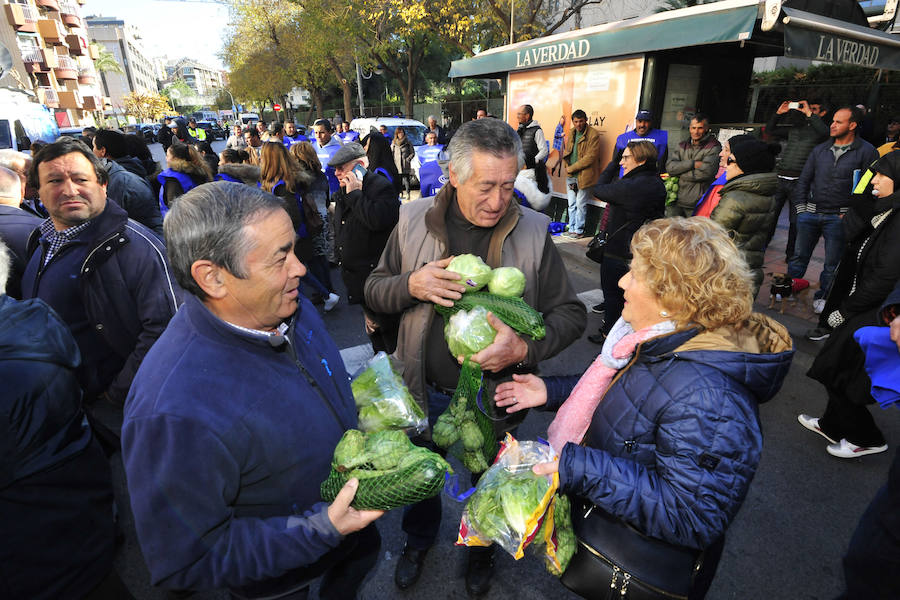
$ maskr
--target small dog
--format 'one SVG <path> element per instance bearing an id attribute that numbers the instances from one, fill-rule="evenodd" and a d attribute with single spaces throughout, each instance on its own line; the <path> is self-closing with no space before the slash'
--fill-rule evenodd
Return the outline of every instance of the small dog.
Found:
<path id="1" fill-rule="evenodd" d="M 792 296 L 801 292 L 809 288 L 809 282 L 804 279 L 793 279 L 785 273 L 768 273 L 767 275 L 771 278 L 769 310 L 773 308 L 776 302 L 780 302 L 780 313 L 784 315 L 784 301 Z"/>

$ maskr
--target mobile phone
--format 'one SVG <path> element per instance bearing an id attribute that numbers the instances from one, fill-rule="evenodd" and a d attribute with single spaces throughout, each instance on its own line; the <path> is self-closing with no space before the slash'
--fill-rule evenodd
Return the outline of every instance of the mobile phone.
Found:
<path id="1" fill-rule="evenodd" d="M 794 109 L 796 110 L 800 108 L 800 103 L 795 101 L 796 102 L 789 102 L 789 109 Z"/>
<path id="2" fill-rule="evenodd" d="M 366 173 L 366 169 L 360 164 L 356 164 L 352 169 L 359 181 L 363 181 L 364 177 Z"/>

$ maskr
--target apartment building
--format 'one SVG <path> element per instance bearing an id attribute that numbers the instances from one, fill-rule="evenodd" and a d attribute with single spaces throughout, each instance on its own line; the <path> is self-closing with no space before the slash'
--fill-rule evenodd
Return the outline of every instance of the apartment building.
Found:
<path id="1" fill-rule="evenodd" d="M 88 34 L 91 41 L 110 52 L 121 66 L 125 73 L 102 72 L 100 76 L 105 95 L 109 96 L 115 109 L 123 108 L 123 97 L 131 92 L 158 92 L 157 75 L 152 59 L 144 49 L 140 32 L 136 27 L 120 19 L 109 17 L 88 16 L 86 20 Z"/>
<path id="2" fill-rule="evenodd" d="M 86 0 L 6 0 L 3 7 L 5 18 L 0 18 L 0 41 L 9 49 L 13 59 L 13 72 L 10 76 L 20 88 L 36 95 L 36 100 L 52 110 L 60 127 L 95 125 L 94 111 L 103 111 L 108 102 L 98 87 L 98 75 L 94 67 L 96 49 L 90 48 L 80 6 Z"/>
<path id="3" fill-rule="evenodd" d="M 176 79 L 182 79 L 191 87 L 195 97 L 191 99 L 190 104 L 206 106 L 212 105 L 219 90 L 224 87 L 223 75 L 222 71 L 188 58 L 182 58 L 175 61 L 170 61 L 166 66 L 167 81 L 171 82 Z"/>

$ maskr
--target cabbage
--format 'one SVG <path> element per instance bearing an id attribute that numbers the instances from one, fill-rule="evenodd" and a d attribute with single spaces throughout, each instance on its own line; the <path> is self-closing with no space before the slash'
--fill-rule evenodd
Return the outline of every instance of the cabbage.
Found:
<path id="1" fill-rule="evenodd" d="M 453 258 L 447 267 L 447 270 L 460 274 L 461 279 L 457 281 L 466 287 L 466 291 L 477 291 L 486 285 L 490 279 L 492 270 L 480 257 L 470 254 L 463 254 Z"/>
<path id="2" fill-rule="evenodd" d="M 525 277 L 521 270 L 515 267 L 500 267 L 493 270 L 488 285 L 489 292 L 504 297 L 521 297 L 524 291 L 526 283 Z"/>
<path id="3" fill-rule="evenodd" d="M 488 311 L 483 307 L 477 306 L 469 311 L 459 311 L 450 317 L 445 328 L 444 332 L 451 354 L 455 357 L 462 356 L 467 357 L 480 351 L 488 346 L 493 342 L 496 332 L 487 319 Z"/>

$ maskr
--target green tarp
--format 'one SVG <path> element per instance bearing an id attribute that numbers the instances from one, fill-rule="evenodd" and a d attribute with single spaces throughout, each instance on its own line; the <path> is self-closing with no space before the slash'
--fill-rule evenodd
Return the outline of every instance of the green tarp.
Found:
<path id="1" fill-rule="evenodd" d="M 654 20 L 648 23 L 640 19 L 609 24 L 581 31 L 561 34 L 494 49 L 467 59 L 452 61 L 449 78 L 498 76 L 512 71 L 605 58 L 637 54 L 666 49 L 745 40 L 750 40 L 758 14 L 758 4 L 752 4 L 701 14 Z"/>

